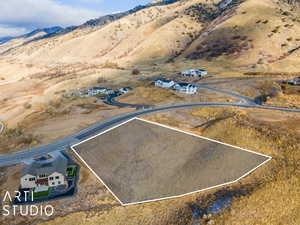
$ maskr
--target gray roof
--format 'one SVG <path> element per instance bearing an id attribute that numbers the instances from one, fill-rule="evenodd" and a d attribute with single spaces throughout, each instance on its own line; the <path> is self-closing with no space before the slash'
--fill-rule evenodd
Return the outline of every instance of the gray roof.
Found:
<path id="1" fill-rule="evenodd" d="M 168 80 L 164 78 L 159 78 L 161 79 L 157 79 L 154 81 L 161 81 L 165 83 L 169 83 L 174 81 L 172 80 Z"/>
<path id="2" fill-rule="evenodd" d="M 106 88 L 102 87 L 93 87 L 88 90 L 106 90 Z"/>
<path id="3" fill-rule="evenodd" d="M 194 85 L 189 83 L 181 82 L 176 84 L 180 85 L 178 86 L 185 87 L 189 86 L 192 87 L 197 87 Z"/>
<path id="4" fill-rule="evenodd" d="M 55 172 L 61 173 L 62 174 L 66 174 L 66 172 L 68 161 L 62 154 L 61 154 L 53 158 L 46 160 L 37 160 L 35 161 L 31 164 L 23 171 L 22 176 L 24 176 L 28 174 L 35 176 L 39 175 L 40 174 L 45 174 L 48 176 Z"/>

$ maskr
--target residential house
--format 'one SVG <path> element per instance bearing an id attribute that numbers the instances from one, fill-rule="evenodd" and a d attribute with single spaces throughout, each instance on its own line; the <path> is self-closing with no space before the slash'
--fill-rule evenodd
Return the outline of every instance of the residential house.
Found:
<path id="1" fill-rule="evenodd" d="M 93 87 L 89 89 L 88 92 L 88 96 L 92 97 L 90 96 L 92 96 L 104 94 L 106 95 L 111 94 L 112 94 L 115 92 L 111 89 L 109 89 L 101 87 Z"/>
<path id="2" fill-rule="evenodd" d="M 131 91 L 133 89 L 129 87 L 123 87 L 125 88 L 120 88 L 119 91 L 121 94 L 125 94 Z"/>
<path id="3" fill-rule="evenodd" d="M 166 88 L 170 88 L 174 86 L 175 84 L 175 82 L 171 80 L 163 79 L 164 78 L 160 79 L 157 79 L 155 82 L 155 86 L 157 87 Z"/>
<path id="4" fill-rule="evenodd" d="M 293 82 L 292 80 L 293 85 L 300 85 L 300 77 L 296 77 L 298 78 L 294 78 Z"/>
<path id="5" fill-rule="evenodd" d="M 22 174 L 21 179 L 21 189 L 33 189 L 35 193 L 47 190 L 51 187 L 55 187 L 60 186 L 65 184 L 66 173 L 68 162 L 67 158 L 61 154 L 53 158 L 47 159 L 36 160 L 25 169 Z"/>
<path id="6" fill-rule="evenodd" d="M 188 83 L 177 83 L 174 87 L 174 89 L 182 93 L 191 94 L 196 94 L 197 92 L 197 87 L 195 85 Z"/>
<path id="7" fill-rule="evenodd" d="M 207 71 L 200 69 L 189 69 L 191 70 L 186 70 L 180 73 L 184 76 L 198 77 L 202 77 L 207 75 L 208 73 Z"/>

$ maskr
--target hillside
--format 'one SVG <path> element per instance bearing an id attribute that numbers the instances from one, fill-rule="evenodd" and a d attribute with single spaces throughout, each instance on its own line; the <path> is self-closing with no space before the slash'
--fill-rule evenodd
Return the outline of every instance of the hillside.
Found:
<path id="1" fill-rule="evenodd" d="M 172 59 L 183 60 L 196 60 L 205 61 L 228 62 L 237 68 L 243 67 L 247 68 L 279 69 L 283 62 L 295 60 L 299 55 L 299 51 L 292 51 L 300 46 L 300 24 L 299 9 L 282 1 L 265 0 L 261 1 L 256 0 L 238 1 L 225 1 L 214 5 L 212 1 L 194 0 L 188 1 L 179 1 L 172 4 L 147 7 L 138 7 L 130 13 L 126 12 L 125 15 L 116 15 L 89 21 L 78 28 L 68 33 L 34 41 L 18 47 L 9 43 L 3 45 L 0 50 L 3 57 L 35 64 L 77 63 L 82 62 L 96 64 L 103 64 L 108 60 L 128 64 Z M 298 70 L 296 64 L 288 70 Z"/>
<path id="2" fill-rule="evenodd" d="M 0 38 L 0 52 L 4 52 L 10 49 L 22 46 L 23 45 L 34 40 L 44 37 L 47 35 L 52 35 L 50 34 L 56 33 L 62 30 L 64 28 L 57 26 L 53 27 L 36 29 L 31 32 L 19 36 L 13 37 L 6 37 Z"/>
<path id="3" fill-rule="evenodd" d="M 145 74 L 178 72 L 189 67 L 203 67 L 213 72 L 223 72 L 227 73 L 256 71 L 267 72 L 299 72 L 300 66 L 297 62 L 299 57 L 300 35 L 300 9 L 297 4 L 289 1 L 261 0 L 217 0 L 213 1 L 199 0 L 168 0 L 166 1 L 155 1 L 145 6 L 140 6 L 123 13 L 110 15 L 89 21 L 80 26 L 67 28 L 49 35 L 42 31 L 6 42 L 0 46 L 0 78 L 4 84 L 11 84 L 3 87 L 3 94 L 0 99 L 2 120 L 14 119 L 14 123 L 17 123 L 16 117 L 21 119 L 28 114 L 40 109 L 40 105 L 48 102 L 61 91 L 66 91 L 72 88 L 78 88 L 95 83 L 100 76 L 116 84 L 132 80 L 131 72 L 133 68 L 141 68 Z M 25 103 L 34 106 L 29 110 L 24 108 Z M 13 98 L 15 101 L 6 101 Z M 13 112 L 7 113 L 13 108 Z"/>

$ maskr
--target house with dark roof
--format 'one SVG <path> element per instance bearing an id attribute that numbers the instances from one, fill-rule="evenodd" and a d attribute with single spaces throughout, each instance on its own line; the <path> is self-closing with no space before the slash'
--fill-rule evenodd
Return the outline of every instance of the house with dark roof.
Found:
<path id="1" fill-rule="evenodd" d="M 60 154 L 53 158 L 36 160 L 26 168 L 23 172 L 21 176 L 21 189 L 32 189 L 36 192 L 42 192 L 47 190 L 52 187 L 56 187 L 67 184 L 65 179 L 67 171 L 68 163 L 67 159 L 64 155 Z"/>
<path id="2" fill-rule="evenodd" d="M 202 77 L 207 75 L 209 73 L 205 70 L 201 69 L 190 69 L 188 70 L 183 71 L 180 73 L 184 76 L 197 77 Z"/>
<path id="3" fill-rule="evenodd" d="M 197 87 L 195 85 L 188 83 L 178 83 L 174 85 L 174 89 L 182 93 L 191 94 L 196 94 L 197 92 Z"/>
<path id="4" fill-rule="evenodd" d="M 294 78 L 292 82 L 293 82 L 293 85 L 300 85 L 300 77 L 296 77 L 298 78 Z"/>

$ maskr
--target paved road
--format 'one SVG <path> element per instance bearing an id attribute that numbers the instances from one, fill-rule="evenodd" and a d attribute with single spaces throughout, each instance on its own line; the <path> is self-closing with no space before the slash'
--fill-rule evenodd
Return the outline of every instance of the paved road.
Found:
<path id="1" fill-rule="evenodd" d="M 200 89 L 205 89 L 203 90 L 211 91 L 216 93 L 223 94 L 236 98 L 242 100 L 240 101 L 246 104 L 253 105 L 257 104 L 254 99 L 251 98 L 240 94 L 238 93 L 228 91 L 224 90 L 217 89 L 205 86 L 206 85 L 197 84 L 193 84 L 196 86 Z"/>
<path id="2" fill-rule="evenodd" d="M 135 104 L 131 104 L 119 102 L 114 99 L 118 97 L 119 96 L 121 95 L 115 94 L 111 94 L 107 96 L 103 101 L 105 104 L 112 105 L 120 107 L 125 107 L 129 108 L 142 109 L 150 107 L 148 106 Z"/>
<path id="3" fill-rule="evenodd" d="M 62 151 L 69 147 L 97 134 L 104 131 L 125 121 L 135 117 L 157 112 L 194 107 L 232 107 L 249 108 L 253 108 L 269 110 L 274 110 L 286 112 L 293 112 L 300 113 L 300 109 L 279 108 L 277 107 L 264 106 L 252 104 L 245 104 L 233 103 L 207 102 L 205 103 L 199 103 L 183 104 L 167 106 L 151 108 L 136 111 L 125 114 L 120 115 L 104 121 L 102 121 L 79 132 L 72 135 L 43 146 L 40 146 L 14 153 L 5 155 L 0 155 L 0 166 L 7 166 L 17 164 L 33 158 L 43 156 L 43 155 L 58 151 Z"/>
<path id="4" fill-rule="evenodd" d="M 225 94 L 225 95 L 233 97 L 239 99 L 241 104 L 242 103 L 251 105 L 259 104 L 255 100 L 249 97 L 242 95 L 238 93 L 212 88 L 205 85 L 199 84 L 193 84 L 196 86 L 200 89 L 201 89 L 213 92 L 220 94 Z M 150 107 L 145 105 L 131 104 L 119 102 L 114 99 L 121 95 L 115 94 L 109 94 L 103 102 L 107 104 L 116 106 L 121 107 L 126 107 L 130 108 L 143 109 L 148 108 Z"/>

